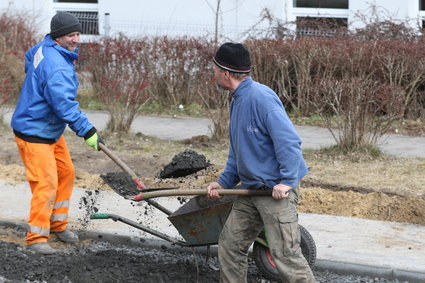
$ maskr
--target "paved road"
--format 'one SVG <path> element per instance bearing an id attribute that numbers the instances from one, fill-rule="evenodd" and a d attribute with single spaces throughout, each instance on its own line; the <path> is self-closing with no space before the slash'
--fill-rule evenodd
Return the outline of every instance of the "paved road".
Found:
<path id="1" fill-rule="evenodd" d="M 211 136 L 213 127 L 211 120 L 204 118 L 181 117 L 163 116 L 136 116 L 130 129 L 134 132 L 139 132 L 145 135 L 170 140 L 181 140 L 190 138 L 194 136 L 203 135 Z M 382 137 L 379 141 L 378 146 L 385 152 L 392 155 L 403 157 L 416 157 L 425 158 L 425 137 L 414 137 L 391 134 Z M 317 149 L 334 145 L 335 141 L 328 129 L 308 126 L 295 126 L 303 142 L 303 148 L 308 149 Z M 91 122 L 100 130 L 105 128 L 110 115 L 105 112 L 86 111 Z M 10 121 L 11 114 L 9 111 L 4 118 L 6 122 Z"/>
<path id="2" fill-rule="evenodd" d="M 213 127 L 212 123 L 209 119 L 203 118 L 177 117 L 163 116 L 137 116 L 130 129 L 135 132 L 140 132 L 148 136 L 153 136 L 161 139 L 180 140 L 190 138 L 194 136 L 201 135 L 211 136 Z M 412 137 L 392 134 L 383 136 L 379 141 L 379 147 L 385 152 L 396 156 L 405 157 L 418 157 L 425 158 L 425 137 Z M 335 144 L 335 141 L 328 129 L 308 126 L 295 126 L 303 141 L 303 147 L 306 149 L 316 149 L 330 146 Z M 91 112 L 86 112 L 93 124 L 100 129 L 104 128 L 109 117 L 107 113 L 101 112 Z"/>

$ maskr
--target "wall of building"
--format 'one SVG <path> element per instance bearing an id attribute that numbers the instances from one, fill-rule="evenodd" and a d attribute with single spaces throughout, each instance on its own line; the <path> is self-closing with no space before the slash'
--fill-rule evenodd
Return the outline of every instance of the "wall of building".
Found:
<path id="1" fill-rule="evenodd" d="M 176 1 L 172 0 L 164 1 L 135 0 L 115 1 L 99 0 L 99 10 L 100 18 L 104 18 L 105 13 L 109 13 L 112 34 L 124 29 L 131 35 L 147 34 L 152 35 L 162 34 L 175 35 L 213 35 L 215 31 L 217 0 L 194 0 Z M 229 37 L 233 39 L 237 39 L 259 21 L 263 9 L 267 8 L 272 11 L 277 15 L 282 13 L 283 7 L 283 2 L 278 0 L 221 0 L 221 7 L 218 19 L 218 32 L 225 37 Z M 264 23 L 260 26 L 264 27 Z"/>
<path id="2" fill-rule="evenodd" d="M 53 2 L 52 0 L 18 0 L 12 1 L 8 0 L 0 1 L 0 12 L 15 13 L 19 13 L 24 15 L 28 18 L 39 33 L 41 38 L 45 34 L 49 32 L 50 28 L 50 18 L 54 15 L 54 11 L 52 10 Z"/>
<path id="3" fill-rule="evenodd" d="M 199 36 L 215 36 L 215 21 L 217 0 L 186 0 L 182 1 L 170 0 L 153 1 L 149 0 L 98 0 L 98 4 L 66 3 L 58 3 L 51 0 L 2 0 L 0 4 L 0 11 L 16 11 L 23 12 L 33 18 L 34 24 L 43 36 L 50 31 L 50 19 L 58 10 L 73 11 L 91 11 L 98 12 L 99 23 L 98 28 L 100 35 L 112 35 L 121 32 L 131 36 L 142 35 L 161 35 L 178 36 L 182 35 Z M 367 22 L 377 18 L 381 20 L 388 19 L 406 22 L 413 27 L 417 27 L 423 23 L 421 17 L 425 17 L 425 11 L 419 11 L 419 0 L 350 0 L 348 9 L 293 8 L 293 0 L 221 0 L 221 9 L 218 20 L 218 31 L 221 41 L 231 40 L 236 41 L 243 40 L 247 35 L 247 31 L 251 31 L 251 35 L 270 30 L 270 22 L 266 20 L 261 21 L 262 11 L 267 8 L 274 19 L 282 23 L 289 23 L 287 27 L 295 30 L 295 23 L 297 17 L 331 17 L 348 19 L 349 27 L 353 29 L 364 26 Z M 110 13 L 107 22 L 104 14 Z M 83 40 L 91 38 L 91 36 L 83 36 Z M 376 7 L 375 11 L 372 7 Z"/>
<path id="4" fill-rule="evenodd" d="M 350 27 L 354 29 L 356 28 L 363 27 L 369 22 L 376 20 L 382 21 L 385 20 L 391 20 L 397 22 L 404 22 L 414 28 L 418 28 L 419 8 L 419 0 L 390 0 L 392 1 L 384 0 L 362 1 L 351 0 L 349 3 L 349 19 Z"/>
<path id="5" fill-rule="evenodd" d="M 166 34 L 171 36 L 186 35 L 202 36 L 207 35 L 211 36 L 215 35 L 216 10 L 217 0 L 186 0 L 182 1 L 168 0 L 155 1 L 145 0 L 99 0 L 97 4 L 67 3 L 58 3 L 51 0 L 17 0 L 8 2 L 0 1 L 0 11 L 17 11 L 27 13 L 36 19 L 37 29 L 44 34 L 48 32 L 51 17 L 59 10 L 72 11 L 97 11 L 99 15 L 99 32 L 102 36 L 108 30 L 111 35 L 121 32 L 131 35 L 162 35 Z M 275 17 L 282 19 L 285 1 L 277 0 L 222 0 L 218 20 L 218 31 L 223 40 L 241 40 L 252 27 L 267 29 L 269 25 L 267 21 L 259 23 L 263 9 L 267 8 Z M 109 12 L 109 22 L 105 16 Z M 105 26 L 110 28 L 106 31 Z"/>

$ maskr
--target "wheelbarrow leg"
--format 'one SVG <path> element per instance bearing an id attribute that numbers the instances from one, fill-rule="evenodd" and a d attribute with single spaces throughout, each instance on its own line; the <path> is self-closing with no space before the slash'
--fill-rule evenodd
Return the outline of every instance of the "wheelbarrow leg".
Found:
<path id="1" fill-rule="evenodd" d="M 115 221 L 119 221 L 134 227 L 148 233 L 158 237 L 169 242 L 182 246 L 186 246 L 188 245 L 184 242 L 175 238 L 169 236 L 163 233 L 156 231 L 138 223 L 131 220 L 115 214 L 103 213 L 93 213 L 95 214 L 90 214 L 90 219 L 111 219 Z"/>
<path id="2" fill-rule="evenodd" d="M 163 206 L 157 202 L 151 200 L 147 200 L 148 203 L 153 206 L 167 215 L 171 215 L 172 213 L 171 211 L 167 209 Z"/>

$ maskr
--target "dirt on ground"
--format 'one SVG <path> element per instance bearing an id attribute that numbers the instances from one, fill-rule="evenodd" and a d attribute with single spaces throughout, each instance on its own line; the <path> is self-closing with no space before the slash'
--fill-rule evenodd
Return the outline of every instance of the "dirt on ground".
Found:
<path id="1" fill-rule="evenodd" d="M 377 159 L 328 156 L 318 152 L 305 151 L 305 156 L 310 168 L 310 174 L 302 181 L 301 188 L 302 192 L 298 210 L 302 212 L 354 217 L 425 225 L 425 159 L 404 159 L 385 156 Z M 0 249 L 2 253 L 0 265 L 0 282 L 118 282 L 124 277 L 126 282 L 218 282 L 217 262 L 204 262 L 195 256 L 166 250 L 152 252 L 138 248 L 127 249 L 106 244 L 87 241 L 75 246 L 66 245 L 53 241 L 52 245 L 62 250 L 60 254 L 41 258 L 24 247 L 24 232 L 16 228 L 11 230 L 0 229 Z M 217 179 L 224 166 L 227 154 L 227 144 L 212 142 L 204 137 L 197 137 L 181 142 L 162 141 L 140 135 L 124 137 L 103 135 L 108 148 L 123 160 L 141 179 L 148 188 L 167 188 L 174 187 L 184 189 L 205 188 L 208 183 Z M 122 176 L 122 170 L 107 156 L 102 152 L 96 152 L 85 145 L 83 140 L 68 131 L 65 135 L 68 143 L 76 170 L 76 186 L 88 190 L 111 190 L 111 184 L 108 185 L 108 177 L 115 181 L 117 176 Z M 12 133 L 3 129 L 0 134 L 0 180 L 19 182 L 26 182 L 25 171 L 17 151 Z M 185 156 L 188 150 L 192 151 L 205 157 L 206 168 L 198 168 L 186 176 L 167 178 L 159 178 L 176 155 Z M 255 269 L 250 270 L 249 282 L 261 282 L 261 277 Z M 132 181 L 127 179 L 120 184 L 125 188 Z M 128 192 L 118 192 L 123 195 Z M 59 274 L 55 270 L 61 270 Z"/>
<path id="2" fill-rule="evenodd" d="M 306 151 L 305 156 L 311 171 L 301 184 L 301 197 L 299 207 L 300 212 L 314 213 L 363 218 L 425 225 L 425 160 L 416 158 L 398 158 L 386 156 L 377 159 L 363 158 L 354 160 L 350 157 L 330 156 L 315 152 Z M 227 145 L 209 142 L 203 137 L 180 142 L 162 141 L 138 135 L 118 138 L 113 136 L 106 137 L 108 148 L 123 160 L 142 180 L 150 188 L 167 188 L 174 187 L 185 189 L 206 187 L 209 182 L 216 180 L 224 166 L 227 154 Z M 123 171 L 107 156 L 101 152 L 96 152 L 86 146 L 82 140 L 71 133 L 67 133 L 66 137 L 76 170 L 76 186 L 84 189 L 103 190 L 112 189 L 100 175 L 115 174 Z M 0 136 L 0 180 L 26 182 L 25 171 L 17 151 L 12 133 L 3 132 Z M 159 178 L 172 163 L 176 156 L 184 157 L 191 151 L 197 158 L 194 173 L 181 177 Z"/>

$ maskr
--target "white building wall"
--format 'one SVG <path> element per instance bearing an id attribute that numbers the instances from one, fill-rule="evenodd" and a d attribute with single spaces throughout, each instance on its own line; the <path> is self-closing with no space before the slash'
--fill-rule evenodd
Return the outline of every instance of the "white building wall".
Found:
<path id="1" fill-rule="evenodd" d="M 52 0 L 17 0 L 13 1 L 9 0 L 0 0 L 0 12 L 15 13 L 23 13 L 28 18 L 39 33 L 40 37 L 45 34 L 49 32 L 50 28 L 50 18 L 54 15 L 54 11 L 52 10 L 53 2 Z"/>
<path id="2" fill-rule="evenodd" d="M 152 35 L 164 34 L 173 35 L 213 35 L 215 31 L 216 12 L 217 0 L 190 0 L 178 1 L 170 0 L 166 1 L 134 0 L 117 1 L 99 0 L 99 10 L 100 18 L 104 19 L 105 13 L 110 13 L 111 34 L 124 29 L 131 35 L 147 34 Z M 237 39 L 246 31 L 259 21 L 262 10 L 266 8 L 281 15 L 283 8 L 283 1 L 279 0 L 222 0 L 218 20 L 218 32 L 224 37 L 229 37 L 233 39 Z"/>
<path id="3" fill-rule="evenodd" d="M 85 11 L 93 11 L 99 13 L 99 31 L 100 35 L 105 35 L 105 13 L 109 13 L 110 35 L 122 32 L 128 35 L 165 35 L 214 36 L 215 30 L 215 12 L 217 0 L 121 0 L 99 0 L 97 4 L 69 3 L 57 3 L 52 0 L 0 0 L 0 12 L 6 11 L 10 12 L 17 11 L 26 13 L 33 18 L 34 25 L 42 36 L 50 31 L 50 19 L 58 10 Z M 283 23 L 291 23 L 287 26 L 295 30 L 295 17 L 307 17 L 305 16 L 347 18 L 349 26 L 352 29 L 364 26 L 365 22 L 358 15 L 366 16 L 366 22 L 376 18 L 383 20 L 388 19 L 406 22 L 417 28 L 425 17 L 425 11 L 419 11 L 419 0 L 349 0 L 349 9 L 331 9 L 293 8 L 293 0 L 221 0 L 221 7 L 218 20 L 218 31 L 221 41 L 230 40 L 239 41 L 244 39 L 247 31 L 251 30 L 254 26 L 258 29 L 270 29 L 269 23 L 266 19 L 260 23 L 262 11 L 267 8 L 275 19 Z M 375 16 L 372 6 L 376 7 L 377 14 Z M 83 36 L 83 40 L 89 37 Z"/>
<path id="4" fill-rule="evenodd" d="M 375 20 L 383 21 L 386 20 L 391 20 L 398 23 L 404 22 L 414 28 L 418 28 L 419 6 L 419 0 L 379 0 L 361 1 L 351 0 L 349 3 L 349 24 L 352 29 L 363 27 L 368 23 Z"/>
<path id="5" fill-rule="evenodd" d="M 207 35 L 214 36 L 217 0 L 160 0 L 156 1 L 146 0 L 99 0 L 97 4 L 71 3 L 57 3 L 52 0 L 16 0 L 12 1 L 2 0 L 0 4 L 0 11 L 17 11 L 27 13 L 35 18 L 37 28 L 43 35 L 50 30 L 50 19 L 58 10 L 73 11 L 97 11 L 99 15 L 99 31 L 101 35 L 105 34 L 105 14 L 109 13 L 110 34 L 121 32 L 131 36 L 136 35 L 185 35 L 202 36 Z M 243 38 L 246 32 L 260 21 L 263 8 L 268 8 L 277 18 L 282 19 L 285 1 L 279 0 L 222 0 L 218 20 L 218 32 L 222 39 L 239 40 Z M 256 27 L 267 28 L 269 24 L 265 21 Z"/>

